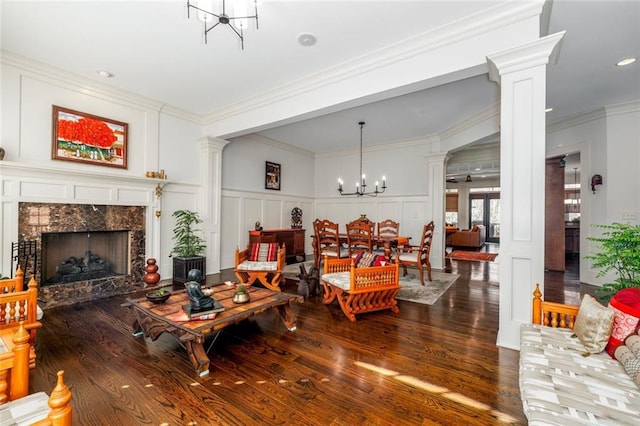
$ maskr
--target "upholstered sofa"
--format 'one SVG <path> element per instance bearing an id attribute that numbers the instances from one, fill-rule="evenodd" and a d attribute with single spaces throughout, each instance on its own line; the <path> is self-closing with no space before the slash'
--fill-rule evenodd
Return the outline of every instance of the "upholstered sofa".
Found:
<path id="1" fill-rule="evenodd" d="M 522 324 L 519 373 L 520 389 L 524 413 L 531 425 L 634 425 L 640 422 L 640 388 L 637 383 L 640 378 L 640 348 L 638 344 L 640 337 L 635 333 L 628 337 L 626 342 L 615 349 L 615 359 L 602 349 L 607 342 L 605 333 L 599 333 L 595 324 L 602 321 L 595 316 L 585 320 L 584 314 L 594 308 L 585 308 L 586 295 L 579 307 L 542 301 L 540 291 L 536 289 L 533 302 L 533 324 Z M 596 305 L 599 317 L 608 308 Z M 620 354 L 625 352 L 632 358 L 627 361 Z M 579 310 L 584 310 L 582 320 L 578 316 Z M 594 342 L 602 345 L 594 349 Z M 591 307 L 598 303 L 594 298 Z M 630 339 L 635 339 L 633 348 Z M 611 313 L 612 322 L 615 315 Z"/>
<path id="2" fill-rule="evenodd" d="M 486 228 L 482 225 L 474 225 L 471 229 L 467 230 L 460 230 L 455 232 L 451 237 L 451 246 L 458 247 L 481 248 L 484 244 L 486 240 Z"/>

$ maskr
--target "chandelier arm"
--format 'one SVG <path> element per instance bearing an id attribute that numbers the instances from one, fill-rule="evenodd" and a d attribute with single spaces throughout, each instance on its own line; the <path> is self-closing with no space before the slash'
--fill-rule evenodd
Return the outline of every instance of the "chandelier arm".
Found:
<path id="1" fill-rule="evenodd" d="M 221 23 L 219 22 L 217 22 L 209 28 L 207 30 L 206 26 L 206 22 L 205 25 L 205 38 L 207 34 L 207 33 L 216 27 Z"/>

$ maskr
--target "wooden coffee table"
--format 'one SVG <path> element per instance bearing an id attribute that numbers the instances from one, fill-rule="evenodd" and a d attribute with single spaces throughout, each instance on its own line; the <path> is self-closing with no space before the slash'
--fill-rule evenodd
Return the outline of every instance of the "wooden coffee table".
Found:
<path id="1" fill-rule="evenodd" d="M 155 341 L 162 333 L 167 332 L 175 335 L 186 349 L 190 359 L 196 371 L 201 377 L 209 374 L 209 359 L 207 353 L 220 332 L 226 327 L 252 317 L 266 312 L 273 308 L 277 309 L 288 331 L 295 331 L 297 318 L 291 309 L 290 302 L 304 302 L 303 296 L 285 293 L 254 287 L 247 287 L 251 297 L 249 302 L 242 304 L 237 304 L 232 301 L 234 287 L 224 284 L 212 287 L 214 292 L 212 297 L 222 304 L 226 309 L 222 312 L 218 313 L 214 319 L 191 321 L 177 320 L 183 311 L 182 306 L 190 303 L 186 291 L 174 292 L 166 302 L 161 304 L 155 304 L 144 298 L 130 299 L 122 306 L 128 306 L 133 309 L 136 319 L 133 325 L 133 331 L 135 336 L 145 335 Z M 213 334 L 213 340 L 207 350 L 204 349 L 205 338 Z"/>

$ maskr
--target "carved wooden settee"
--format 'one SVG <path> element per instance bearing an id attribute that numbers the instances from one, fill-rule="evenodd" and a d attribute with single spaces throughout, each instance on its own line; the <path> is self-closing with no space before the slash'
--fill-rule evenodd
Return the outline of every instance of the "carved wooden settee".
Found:
<path id="1" fill-rule="evenodd" d="M 530 425 L 637 424 L 640 417 L 640 389 L 619 361 L 612 358 L 606 352 L 588 353 L 573 329 L 578 316 L 579 306 L 542 301 L 540 289 L 536 287 L 533 300 L 532 324 L 523 324 L 521 328 L 520 346 L 520 390 L 524 412 Z"/>
<path id="2" fill-rule="evenodd" d="M 72 408 L 70 403 L 72 395 L 68 387 L 64 382 L 64 371 L 57 372 L 57 383 L 49 397 L 45 392 L 40 392 L 25 396 L 4 404 L 0 404 L 0 424 L 42 426 L 72 426 Z"/>
<path id="3" fill-rule="evenodd" d="M 383 266 L 376 266 L 356 268 L 354 258 L 338 259 L 325 256 L 324 263 L 324 273 L 321 278 L 324 291 L 323 304 L 329 304 L 337 299 L 340 306 L 345 315 L 352 321 L 356 321 L 356 314 L 388 309 L 399 314 L 399 309 L 395 298 L 400 288 L 399 283 L 399 264 L 387 264 Z"/>
<path id="4" fill-rule="evenodd" d="M 38 286 L 36 282 L 32 277 L 26 290 L 23 289 L 23 271 L 18 267 L 15 278 L 0 280 L 0 336 L 8 346 L 22 321 L 24 328 L 28 334 L 29 356 L 29 367 L 34 369 L 36 363 L 35 342 L 37 329 L 41 327 L 41 323 L 37 320 L 38 316 L 38 308 L 37 304 Z"/>
<path id="5" fill-rule="evenodd" d="M 282 271 L 286 263 L 286 249 L 283 243 L 281 247 L 277 248 L 277 243 L 255 243 L 248 245 L 246 249 L 241 251 L 236 247 L 234 272 L 240 283 L 249 286 L 257 280 L 267 288 L 273 291 L 281 291 L 280 286 L 282 278 Z M 265 256 L 272 256 L 260 252 L 260 248 L 269 246 L 272 244 L 275 246 L 275 258 Z"/>

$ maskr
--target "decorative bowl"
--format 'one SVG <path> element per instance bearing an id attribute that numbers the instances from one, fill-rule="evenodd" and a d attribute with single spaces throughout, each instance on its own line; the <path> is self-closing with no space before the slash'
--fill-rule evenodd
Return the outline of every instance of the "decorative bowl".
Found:
<path id="1" fill-rule="evenodd" d="M 171 295 L 171 293 L 167 290 L 163 289 L 161 290 L 155 290 L 150 292 L 146 294 L 147 300 L 151 301 L 150 302 L 158 304 L 163 303 L 167 301 Z"/>
<path id="2" fill-rule="evenodd" d="M 239 304 L 248 302 L 250 299 L 250 294 L 248 293 L 234 293 L 233 298 L 232 296 L 232 301 Z"/>

